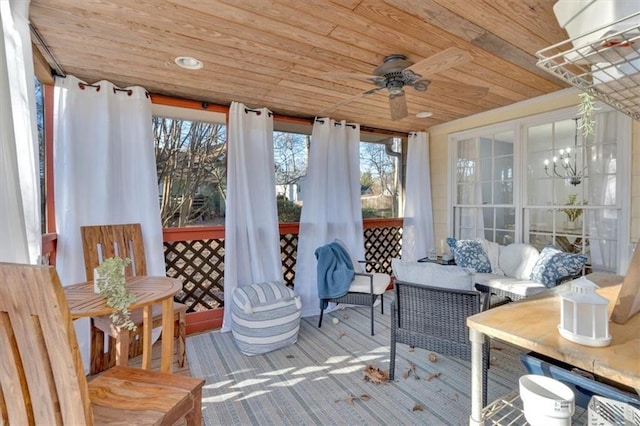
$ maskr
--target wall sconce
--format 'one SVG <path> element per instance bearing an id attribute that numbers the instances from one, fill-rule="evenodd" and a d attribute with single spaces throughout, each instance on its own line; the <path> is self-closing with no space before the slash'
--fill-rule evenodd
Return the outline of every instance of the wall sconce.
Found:
<path id="1" fill-rule="evenodd" d="M 561 336 L 571 341 L 582 345 L 598 347 L 608 346 L 611 340 L 608 328 L 608 300 L 596 293 L 597 285 L 583 277 L 571 282 L 571 290 L 561 294 L 561 321 L 557 328 Z"/>
<path id="2" fill-rule="evenodd" d="M 568 147 L 565 149 L 559 149 L 559 157 L 555 155 L 552 159 L 553 164 L 550 171 L 550 160 L 546 159 L 544 161 L 544 169 L 547 176 L 552 177 L 559 177 L 567 180 L 571 185 L 576 186 L 582 182 L 583 177 L 586 178 L 583 174 L 586 166 L 579 170 L 577 164 L 577 158 L 578 118 L 575 118 L 574 149 Z"/>

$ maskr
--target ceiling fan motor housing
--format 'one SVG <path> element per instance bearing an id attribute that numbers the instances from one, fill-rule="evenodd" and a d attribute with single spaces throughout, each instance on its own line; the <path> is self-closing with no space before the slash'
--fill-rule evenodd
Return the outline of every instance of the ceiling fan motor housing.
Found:
<path id="1" fill-rule="evenodd" d="M 405 84 L 405 81 L 402 73 L 394 73 L 393 75 L 387 76 L 385 85 L 388 90 L 390 94 L 398 94 L 402 92 Z"/>

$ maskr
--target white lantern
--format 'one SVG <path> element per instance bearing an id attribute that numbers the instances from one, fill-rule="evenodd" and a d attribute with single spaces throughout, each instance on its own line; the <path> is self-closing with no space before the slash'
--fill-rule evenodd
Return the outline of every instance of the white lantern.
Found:
<path id="1" fill-rule="evenodd" d="M 561 321 L 558 327 L 561 336 L 571 341 L 582 345 L 600 347 L 607 346 L 611 340 L 608 328 L 608 300 L 596 293 L 597 285 L 586 278 L 582 277 L 571 282 L 571 290 L 561 294 Z"/>

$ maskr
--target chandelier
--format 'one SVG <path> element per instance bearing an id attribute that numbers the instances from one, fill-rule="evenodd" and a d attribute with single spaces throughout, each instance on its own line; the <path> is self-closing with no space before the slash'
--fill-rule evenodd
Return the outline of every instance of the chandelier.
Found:
<path id="1" fill-rule="evenodd" d="M 575 123 L 574 144 L 573 149 L 569 147 L 559 150 L 559 156 L 554 156 L 551 161 L 547 159 L 544 160 L 544 169 L 547 176 L 552 177 L 557 177 L 565 179 L 570 184 L 574 186 L 579 185 L 586 176 L 584 176 L 584 172 L 586 166 L 579 170 L 577 164 L 577 160 L 578 152 L 577 148 L 578 128 L 578 118 L 574 118 Z"/>

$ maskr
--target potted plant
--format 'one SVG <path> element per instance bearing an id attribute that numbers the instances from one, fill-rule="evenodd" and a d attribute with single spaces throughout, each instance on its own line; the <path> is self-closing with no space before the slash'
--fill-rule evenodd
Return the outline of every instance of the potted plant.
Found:
<path id="1" fill-rule="evenodd" d="M 113 309 L 110 318 L 115 325 L 123 327 L 133 331 L 137 328 L 130 318 L 129 306 L 135 302 L 135 295 L 131 294 L 128 290 L 125 283 L 125 269 L 131 262 L 129 258 L 112 257 L 104 260 L 98 267 L 94 269 L 94 286 L 98 293 L 107 299 L 107 305 Z"/>
<path id="2" fill-rule="evenodd" d="M 578 220 L 583 212 L 583 208 L 571 207 L 566 207 L 559 210 L 567 215 L 567 222 L 565 226 L 566 229 L 578 229 Z M 567 205 L 570 206 L 575 206 L 577 199 L 577 194 L 569 194 Z M 588 201 L 584 200 L 581 205 L 586 205 Z"/>

